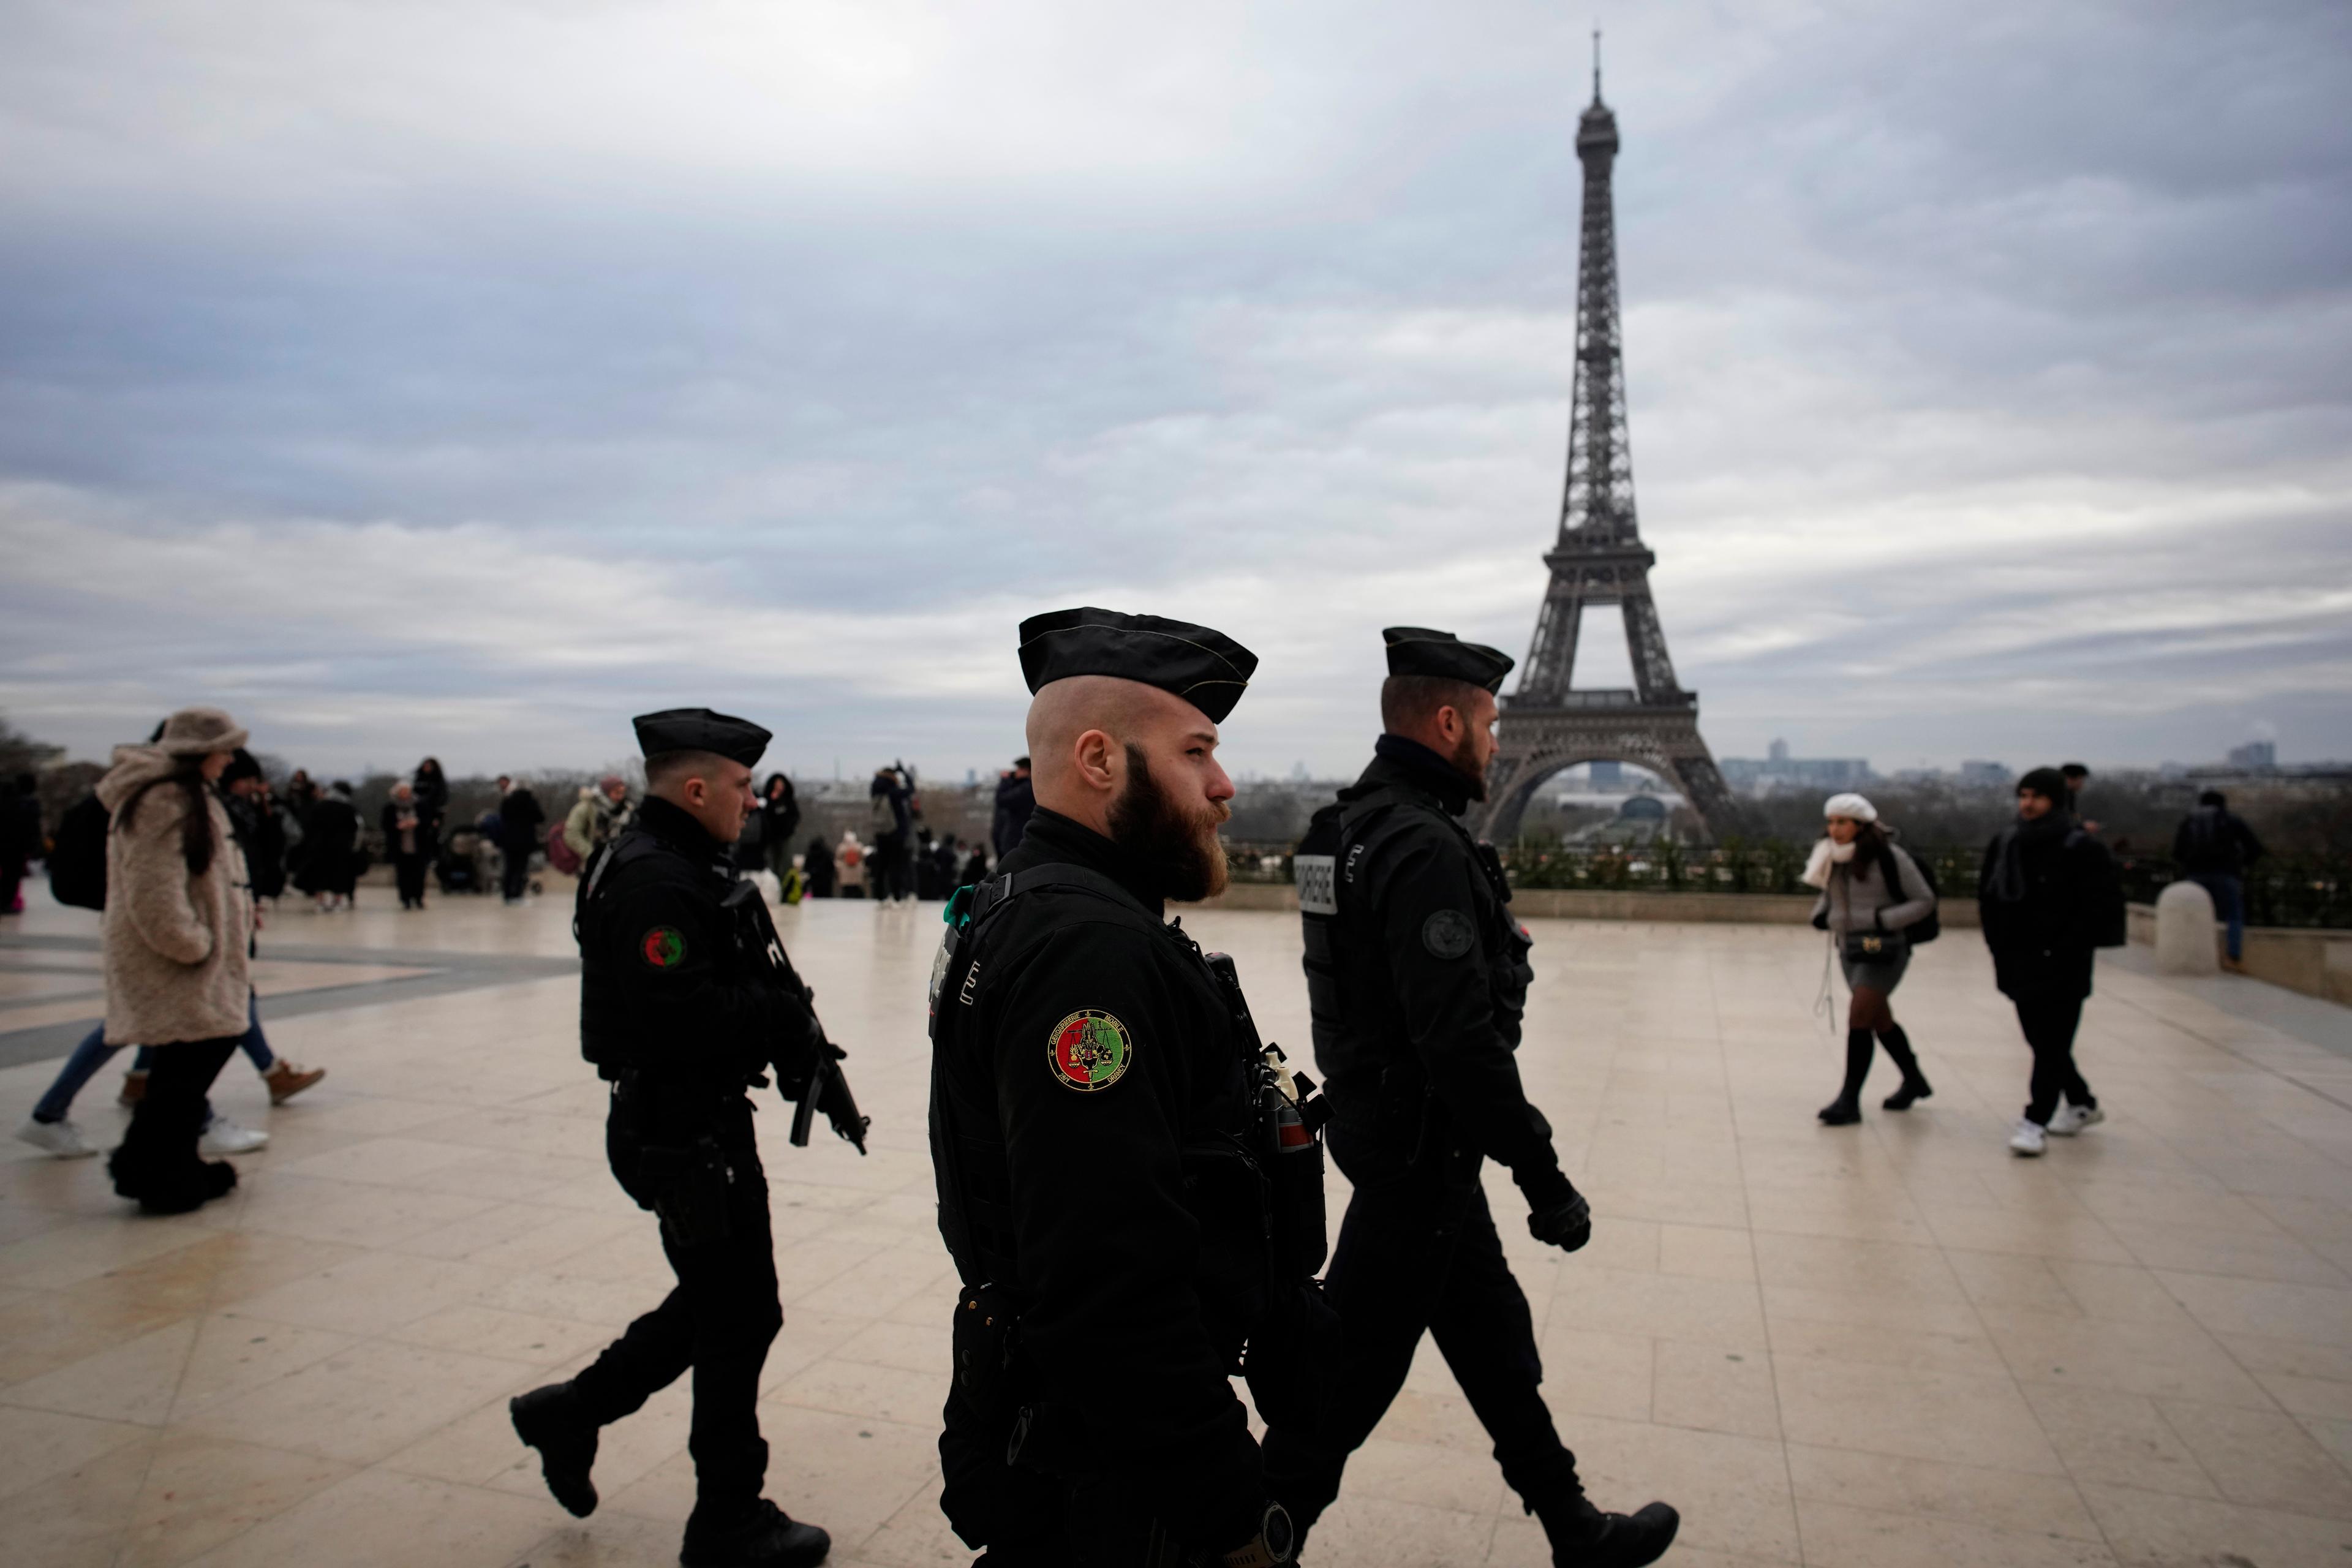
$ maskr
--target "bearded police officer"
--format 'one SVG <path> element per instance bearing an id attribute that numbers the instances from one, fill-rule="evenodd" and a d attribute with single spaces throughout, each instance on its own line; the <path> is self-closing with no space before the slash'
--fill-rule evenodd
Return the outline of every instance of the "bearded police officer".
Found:
<path id="1" fill-rule="evenodd" d="M 645 758 L 648 794 L 634 824 L 583 868 L 574 922 L 583 958 L 582 1052 L 613 1087 L 606 1147 L 614 1176 L 639 1205 L 655 1210 L 677 1287 L 574 1379 L 519 1396 L 509 1406 L 517 1433 L 539 1452 L 549 1489 L 573 1514 L 588 1515 L 598 1500 L 590 1476 L 600 1426 L 627 1415 L 691 1368 L 693 1401 L 689 1445 L 698 1488 L 680 1555 L 688 1568 L 772 1568 L 821 1563 L 830 1545 L 824 1531 L 793 1521 L 761 1495 L 768 1456 L 754 1408 L 761 1363 L 782 1323 L 765 1177 L 755 1146 L 749 1089 L 769 1070 L 805 1081 L 819 1047 L 803 991 L 767 951 L 775 939 L 761 909 L 725 900 L 737 881 L 727 853 L 756 804 L 751 779 L 771 734 L 757 725 L 700 708 L 652 713 L 633 721 Z"/>
<path id="2" fill-rule="evenodd" d="M 1654 1502 L 1632 1516 L 1601 1513 L 1588 1500 L 1538 1389 L 1540 1369 L 1528 1305 L 1507 1263 L 1479 1175 L 1487 1158 L 1506 1165 L 1527 1199 L 1530 1234 L 1571 1253 L 1590 1239 L 1589 1209 L 1559 1165 L 1548 1123 L 1524 1095 L 1514 1056 L 1529 979 L 1529 939 L 1507 910 L 1510 892 L 1492 847 L 1475 842 L 1456 819 L 1470 800 L 1484 798 L 1500 683 L 1514 662 L 1500 652 L 1423 627 L 1386 630 L 1389 677 L 1381 689 L 1382 734 L 1360 779 L 1316 816 L 1296 858 L 1316 1057 L 1332 1105 L 1331 1153 L 1354 1186 L 1325 1285 L 1343 1324 L 1342 1373 L 1318 1422 L 1273 1428 L 1265 1447 L 1270 1486 L 1303 1533 L 1337 1494 L 1347 1457 L 1370 1434 L 1402 1385 L 1424 1331 L 1431 1333 L 1492 1439 L 1506 1479 L 1543 1523 L 1558 1565 L 1648 1564 L 1666 1551 L 1679 1522 L 1674 1509 Z"/>
<path id="3" fill-rule="evenodd" d="M 1316 1235 L 1307 1257 L 1273 1255 L 1267 1236 L 1269 1156 L 1258 1113 L 1269 1078 L 1230 976 L 1164 917 L 1163 901 L 1213 896 L 1227 879 L 1218 833 L 1234 789 L 1215 758 L 1219 725 L 1244 693 L 1255 657 L 1213 629 L 1087 607 L 1030 618 L 1020 628 L 1036 811 L 997 878 L 957 897 L 933 981 L 932 1137 L 942 1231 L 964 1284 L 955 1309 L 955 1377 L 945 1414 L 942 1510 L 992 1568 L 1287 1562 L 1287 1521 L 1268 1505 L 1258 1448 L 1228 1377 L 1244 1367 L 1262 1408 L 1277 1380 L 1269 1301 L 1319 1267 L 1319 1148 L 1313 1150 Z"/>

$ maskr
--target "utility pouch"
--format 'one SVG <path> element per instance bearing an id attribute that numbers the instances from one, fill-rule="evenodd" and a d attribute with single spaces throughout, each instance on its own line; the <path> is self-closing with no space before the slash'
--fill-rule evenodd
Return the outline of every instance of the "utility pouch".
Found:
<path id="1" fill-rule="evenodd" d="M 641 1179 L 659 1216 L 665 1236 L 675 1245 L 688 1248 L 727 1239 L 731 1228 L 728 1212 L 728 1189 L 734 1175 L 714 1138 L 705 1134 L 689 1146 L 646 1145 L 637 1163 Z"/>
<path id="2" fill-rule="evenodd" d="M 1007 1295 L 998 1285 L 985 1284 L 960 1290 L 951 1331 L 951 1347 L 956 1387 L 984 1422 L 995 1424 L 1011 1418 L 1013 1404 L 1013 1366 L 1019 1316 Z"/>
<path id="3" fill-rule="evenodd" d="M 1323 1294 L 1320 1280 L 1305 1280 L 1275 1301 L 1258 1331 L 1251 1337 L 1243 1369 L 1257 1412 L 1266 1424 L 1303 1432 L 1316 1432 L 1327 1400 L 1340 1375 L 1341 1321 Z"/>

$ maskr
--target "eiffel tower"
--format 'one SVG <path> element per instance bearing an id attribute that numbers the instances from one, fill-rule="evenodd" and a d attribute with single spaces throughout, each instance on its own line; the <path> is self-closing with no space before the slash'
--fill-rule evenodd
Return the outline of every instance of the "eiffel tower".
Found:
<path id="1" fill-rule="evenodd" d="M 1696 695 L 1677 682 L 1648 583 L 1654 555 L 1639 538 L 1634 508 L 1623 378 L 1611 174 L 1620 143 L 1613 114 L 1602 100 L 1597 30 L 1592 101 L 1580 117 L 1576 146 L 1584 174 L 1573 399 L 1566 488 L 1556 543 L 1544 558 L 1551 577 L 1518 687 L 1504 702 L 1481 837 L 1508 844 L 1534 792 L 1553 774 L 1582 762 L 1618 761 L 1637 763 L 1669 780 L 1718 837 L 1735 829 L 1739 816 L 1698 729 Z M 1633 689 L 1576 689 L 1571 685 L 1580 620 L 1587 606 L 1620 606 L 1635 683 Z"/>

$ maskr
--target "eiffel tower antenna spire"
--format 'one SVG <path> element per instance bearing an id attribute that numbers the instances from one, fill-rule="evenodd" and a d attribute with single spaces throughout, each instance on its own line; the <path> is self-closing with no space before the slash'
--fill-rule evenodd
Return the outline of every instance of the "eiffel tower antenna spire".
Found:
<path id="1" fill-rule="evenodd" d="M 1574 146 L 1584 174 L 1568 472 L 1553 548 L 1544 557 L 1550 579 L 1517 690 L 1506 699 L 1481 831 L 1499 843 L 1512 838 L 1527 804 L 1546 778 L 1580 762 L 1633 762 L 1665 776 L 1719 837 L 1736 827 L 1738 813 L 1696 728 L 1696 694 L 1680 687 L 1650 590 L 1648 574 L 1656 558 L 1640 539 L 1631 467 L 1612 176 L 1621 144 L 1615 116 L 1601 99 L 1600 28 L 1594 26 L 1594 101 L 1580 115 Z M 1620 610 L 1634 681 L 1632 689 L 1579 689 L 1571 684 L 1582 614 L 1594 605 Z"/>

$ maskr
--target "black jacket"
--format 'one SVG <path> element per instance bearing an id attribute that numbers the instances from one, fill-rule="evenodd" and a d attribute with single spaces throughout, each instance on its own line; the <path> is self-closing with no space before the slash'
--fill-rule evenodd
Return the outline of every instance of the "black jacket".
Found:
<path id="1" fill-rule="evenodd" d="M 1532 1197 L 1561 1183 L 1549 1125 L 1526 1097 L 1515 1060 L 1528 983 L 1529 939 L 1507 910 L 1508 888 L 1455 818 L 1467 804 L 1470 784 L 1445 761 L 1412 740 L 1384 734 L 1360 779 L 1315 818 L 1297 858 L 1317 1062 L 1335 1110 L 1331 1152 L 1353 1180 L 1367 1180 L 1453 1146 L 1469 1147 L 1507 1166 Z"/>
<path id="2" fill-rule="evenodd" d="M 598 853 L 575 894 L 575 931 L 583 959 L 581 1020 L 583 1055 L 609 1073 L 633 1068 L 662 1079 L 719 1087 L 740 1084 L 772 1062 L 787 1078 L 806 1068 L 811 1017 L 795 976 L 779 980 L 760 949 L 772 935 L 761 903 L 741 917 L 720 907 L 737 880 L 724 851 L 686 812 L 659 797 L 648 796 L 631 826 Z"/>
<path id="3" fill-rule="evenodd" d="M 527 852 L 539 847 L 546 817 L 533 793 L 526 786 L 518 786 L 501 799 L 499 809 L 500 823 L 499 839 L 501 848 L 509 853 Z"/>
<path id="4" fill-rule="evenodd" d="M 1979 894 L 1982 931 L 1994 960 L 1998 987 L 2011 999 L 2086 997 L 2092 993 L 2095 949 L 2123 944 L 2124 902 L 2116 869 L 2108 849 L 2061 811 L 2053 811 L 2034 821 L 2013 823 L 1990 842 L 1980 869 Z"/>
<path id="5" fill-rule="evenodd" d="M 962 968 L 948 965 L 938 991 L 933 1073 L 933 1140 L 941 1194 L 941 1229 L 968 1284 L 994 1280 L 1017 1293 L 1034 1399 L 1054 1409 L 1064 1447 L 1131 1477 L 1153 1513 L 1228 1542 L 1241 1536 L 1264 1495 L 1258 1448 L 1228 1380 L 1265 1300 L 1263 1210 L 1233 1211 L 1229 1152 L 1255 1124 L 1233 1017 L 1192 942 L 1159 920 L 1163 901 L 1150 874 L 1105 837 L 1042 808 L 1000 875 L 1061 863 L 1098 871 L 1129 890 L 1140 911 L 1092 892 L 1052 886 L 1024 893 L 980 927 Z"/>
<path id="6" fill-rule="evenodd" d="M 260 898 L 278 898 L 286 887 L 286 839 L 280 809 L 273 801 L 265 809 L 243 795 L 225 792 L 224 802 L 234 833 L 246 858 L 252 893 Z"/>
<path id="7" fill-rule="evenodd" d="M 2173 859 L 2188 876 L 2242 876 L 2247 868 L 2263 855 L 2264 849 L 2245 822 L 2224 807 L 2203 806 L 2185 818 L 2177 831 L 2173 849 Z"/>
<path id="8" fill-rule="evenodd" d="M 1028 778 L 1009 774 L 1001 779 L 996 790 L 992 827 L 992 842 L 996 855 L 1000 860 L 1020 844 L 1035 807 L 1033 781 Z"/>
<path id="9" fill-rule="evenodd" d="M 320 796 L 310 808 L 303 821 L 302 857 L 298 884 L 304 892 L 349 892 L 357 876 L 357 836 L 359 822 L 355 807 L 347 800 L 331 793 Z"/>

